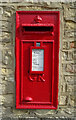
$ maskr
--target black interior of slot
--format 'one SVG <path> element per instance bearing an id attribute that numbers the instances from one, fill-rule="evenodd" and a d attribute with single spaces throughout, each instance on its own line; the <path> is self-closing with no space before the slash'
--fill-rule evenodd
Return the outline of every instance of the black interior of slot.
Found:
<path id="1" fill-rule="evenodd" d="M 40 32 L 38 31 L 43 32 L 53 32 L 53 26 L 25 26 L 23 27 L 26 33 L 27 32 Z"/>

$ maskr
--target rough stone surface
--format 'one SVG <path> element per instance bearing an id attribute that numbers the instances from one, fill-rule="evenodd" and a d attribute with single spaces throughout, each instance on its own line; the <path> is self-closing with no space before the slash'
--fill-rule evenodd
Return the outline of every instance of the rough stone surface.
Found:
<path id="1" fill-rule="evenodd" d="M 6 0 L 1 0 L 0 3 L 0 52 L 1 50 L 0 55 L 0 116 L 1 120 L 56 120 L 75 120 L 76 118 L 76 64 L 75 66 L 76 60 L 76 43 L 75 39 L 76 33 L 76 18 L 75 20 L 76 14 L 76 2 L 51 2 L 51 0 Z M 17 10 L 26 10 L 24 11 L 31 10 L 45 10 L 54 11 L 60 11 L 60 21 L 61 19 L 60 26 L 60 45 L 59 68 L 59 82 L 58 105 L 58 109 L 56 110 L 32 110 L 28 109 L 24 110 L 19 110 L 15 108 L 16 101 L 15 95 L 16 97 L 15 88 L 15 25 L 16 19 L 15 15 Z"/>
<path id="2" fill-rule="evenodd" d="M 60 96 L 60 103 L 58 104 L 62 105 L 66 105 L 66 103 L 67 97 L 65 96 Z"/>

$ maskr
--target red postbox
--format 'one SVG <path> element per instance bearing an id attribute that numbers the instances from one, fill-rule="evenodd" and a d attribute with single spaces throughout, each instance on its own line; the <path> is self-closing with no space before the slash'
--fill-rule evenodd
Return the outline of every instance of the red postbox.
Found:
<path id="1" fill-rule="evenodd" d="M 59 64 L 59 23 L 60 25 L 59 16 L 59 11 L 17 11 L 16 14 L 16 58 L 16 108 L 19 109 L 57 109 L 58 101 L 58 84 Z"/>

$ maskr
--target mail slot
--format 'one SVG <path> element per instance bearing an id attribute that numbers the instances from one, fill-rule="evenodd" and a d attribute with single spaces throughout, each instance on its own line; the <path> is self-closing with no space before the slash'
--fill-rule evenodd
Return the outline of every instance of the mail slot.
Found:
<path id="1" fill-rule="evenodd" d="M 16 68 L 16 108 L 19 109 L 57 109 L 58 103 L 58 89 L 59 69 L 59 23 L 60 25 L 59 16 L 59 11 L 17 11 L 16 14 L 16 39 L 15 44 Z"/>

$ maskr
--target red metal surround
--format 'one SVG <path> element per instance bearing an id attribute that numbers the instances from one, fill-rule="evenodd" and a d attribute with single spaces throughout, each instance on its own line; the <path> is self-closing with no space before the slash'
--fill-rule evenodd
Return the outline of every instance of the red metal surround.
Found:
<path id="1" fill-rule="evenodd" d="M 16 42 L 15 46 L 16 50 L 15 49 L 16 63 L 16 108 L 19 109 L 57 109 L 58 101 L 58 88 L 59 70 L 59 30 L 60 24 L 59 15 L 59 11 L 17 11 L 16 14 Z M 32 52 L 33 48 L 35 50 L 43 50 L 44 52 L 43 56 L 44 60 L 43 64 L 43 71 L 32 71 Z M 39 60 L 35 55 L 35 59 Z M 39 43 L 38 45 L 37 47 L 37 43 Z"/>

